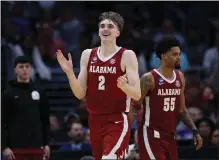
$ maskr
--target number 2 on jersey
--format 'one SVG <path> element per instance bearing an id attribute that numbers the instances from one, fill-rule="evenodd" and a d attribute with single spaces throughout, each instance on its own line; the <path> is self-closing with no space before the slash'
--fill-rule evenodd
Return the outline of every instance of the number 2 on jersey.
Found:
<path id="1" fill-rule="evenodd" d="M 98 90 L 105 90 L 105 77 L 103 76 L 99 76 L 98 78 L 99 82 L 98 86 Z"/>
<path id="2" fill-rule="evenodd" d="M 171 98 L 164 98 L 164 106 L 163 110 L 166 112 L 168 112 L 170 109 L 170 111 L 174 111 L 175 107 L 175 99 L 177 98 L 173 97 Z"/>

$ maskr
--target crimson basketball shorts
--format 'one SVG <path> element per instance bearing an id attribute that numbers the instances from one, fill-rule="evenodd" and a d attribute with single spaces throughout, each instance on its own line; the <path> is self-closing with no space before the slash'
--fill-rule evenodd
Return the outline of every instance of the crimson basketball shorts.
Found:
<path id="1" fill-rule="evenodd" d="M 176 141 L 174 135 L 166 135 L 162 134 L 159 132 L 145 125 L 138 127 L 138 146 L 140 158 L 140 160 L 178 160 L 178 156 L 177 149 Z"/>
<path id="2" fill-rule="evenodd" d="M 43 149 L 39 148 L 26 148 L 24 149 L 12 149 L 13 152 L 16 160 L 43 160 L 44 154 L 44 153 Z"/>
<path id="3" fill-rule="evenodd" d="M 129 141 L 130 135 L 130 121 L 127 114 L 123 113 L 114 113 L 112 114 L 102 115 L 98 115 L 90 114 L 88 119 L 89 123 L 90 133 L 90 137 L 92 148 L 92 153 L 95 159 L 95 160 L 108 159 L 124 159 L 125 153 L 128 148 Z"/>

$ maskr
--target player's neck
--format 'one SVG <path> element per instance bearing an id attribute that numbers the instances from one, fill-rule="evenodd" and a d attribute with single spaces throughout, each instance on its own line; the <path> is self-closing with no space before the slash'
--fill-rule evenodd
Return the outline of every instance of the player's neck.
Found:
<path id="1" fill-rule="evenodd" d="M 173 77 L 173 73 L 174 69 L 166 67 L 162 65 L 158 68 L 158 70 L 164 77 L 168 79 Z"/>
<path id="2" fill-rule="evenodd" d="M 109 56 L 116 52 L 116 50 L 118 49 L 118 45 L 117 47 L 116 42 L 111 43 L 113 42 L 101 42 L 100 53 L 102 55 L 105 57 Z"/>
<path id="3" fill-rule="evenodd" d="M 22 83 L 29 83 L 30 81 L 30 79 L 29 78 L 25 79 L 20 79 L 22 78 L 17 77 L 17 82 Z"/>

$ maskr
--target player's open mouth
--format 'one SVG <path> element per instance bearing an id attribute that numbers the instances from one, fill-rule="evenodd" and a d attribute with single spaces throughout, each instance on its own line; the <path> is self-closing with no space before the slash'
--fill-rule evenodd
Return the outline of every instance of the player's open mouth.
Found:
<path id="1" fill-rule="evenodd" d="M 111 34 L 103 34 L 104 37 L 107 37 Z"/>

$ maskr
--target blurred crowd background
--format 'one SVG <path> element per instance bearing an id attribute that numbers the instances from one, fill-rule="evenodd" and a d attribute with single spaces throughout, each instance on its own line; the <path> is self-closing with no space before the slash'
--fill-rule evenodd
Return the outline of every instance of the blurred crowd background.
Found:
<path id="1" fill-rule="evenodd" d="M 34 69 L 30 77 L 39 85 L 43 86 L 46 92 L 51 110 L 50 119 L 50 143 L 53 151 L 90 151 L 89 128 L 87 121 L 88 114 L 85 107 L 85 102 L 77 100 L 74 96 L 71 91 L 66 77 L 59 66 L 56 59 L 56 50 L 60 48 L 65 55 L 70 52 L 72 54 L 75 73 L 78 74 L 80 67 L 79 63 L 81 54 L 84 49 L 96 47 L 100 44 L 100 40 L 98 36 L 98 17 L 102 12 L 111 10 L 119 13 L 125 18 L 125 24 L 124 31 L 118 39 L 118 45 L 134 50 L 138 58 L 140 75 L 150 70 L 159 66 L 159 59 L 155 57 L 154 44 L 160 40 L 164 35 L 171 35 L 176 37 L 180 42 L 182 47 L 181 60 L 181 69 L 184 73 L 186 78 L 186 88 L 185 93 L 188 110 L 197 126 L 204 141 L 204 148 L 218 147 L 219 141 L 219 131 L 217 127 L 219 120 L 218 112 L 219 102 L 219 25 L 219 2 L 115 2 L 86 2 L 30 1 L 20 2 L 12 1 L 5 1 L 1 3 L 2 20 L 1 21 L 1 89 L 4 90 L 7 85 L 8 80 L 15 78 L 13 67 L 13 62 L 16 56 L 25 55 L 31 58 Z M 180 121 L 176 127 L 176 136 L 179 146 L 194 149 L 191 132 Z M 133 155 L 137 154 L 136 143 L 136 121 L 132 127 L 132 136 L 130 142 L 130 151 L 129 159 L 131 160 Z M 80 142 L 82 147 L 71 145 L 71 142 Z"/>

